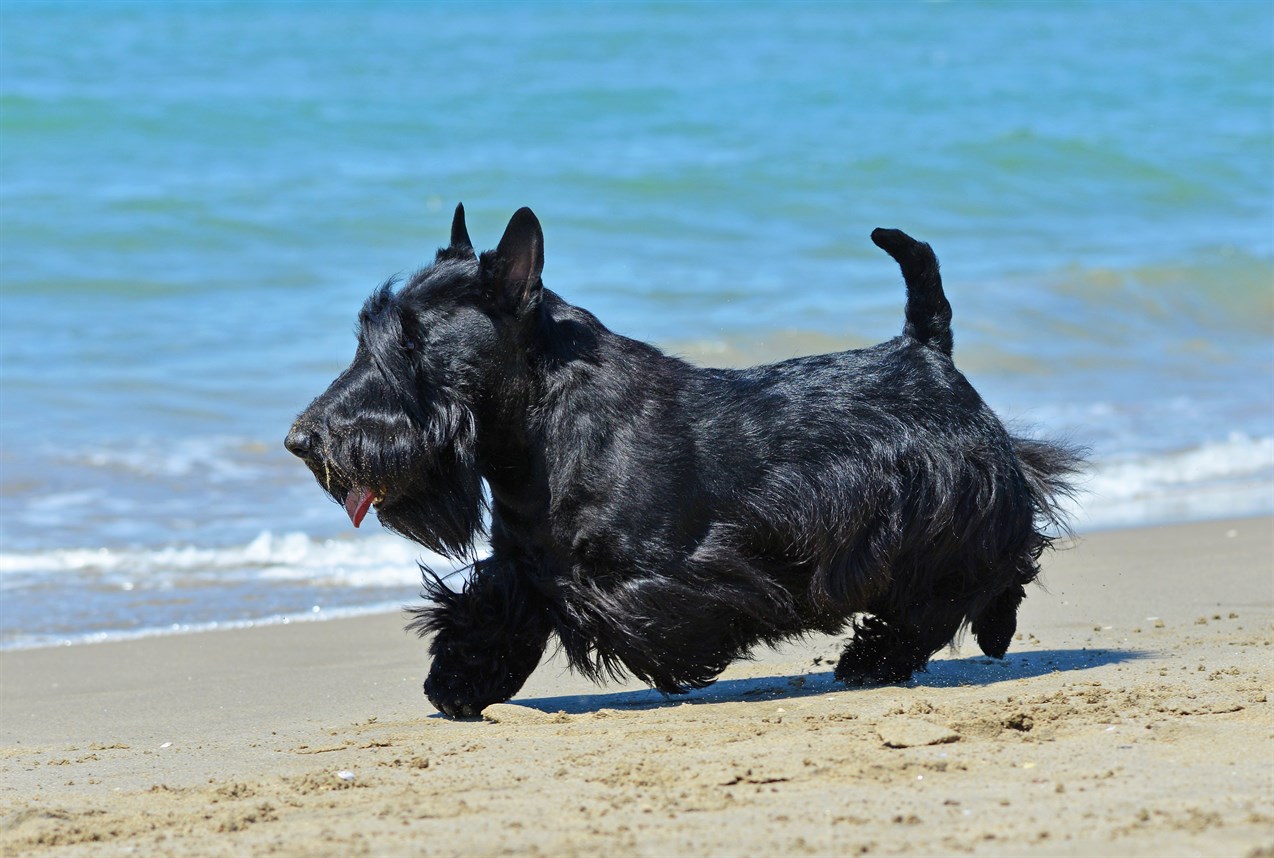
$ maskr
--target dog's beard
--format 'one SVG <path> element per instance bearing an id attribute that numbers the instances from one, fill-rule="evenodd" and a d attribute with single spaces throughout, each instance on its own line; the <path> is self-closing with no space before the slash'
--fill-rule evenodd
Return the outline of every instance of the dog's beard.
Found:
<path id="1" fill-rule="evenodd" d="M 479 475 L 471 456 L 457 448 L 441 452 L 408 490 L 385 501 L 377 508 L 377 515 L 383 526 L 408 538 L 443 556 L 453 559 L 471 559 L 474 554 L 474 542 L 483 532 L 485 503 Z"/>
<path id="2" fill-rule="evenodd" d="M 309 463 L 316 478 L 333 500 L 343 506 L 356 528 L 373 506 L 383 526 L 451 559 L 471 559 L 475 541 L 483 534 L 485 501 L 475 459 L 475 427 L 471 412 L 460 404 L 437 405 L 425 431 L 404 415 L 387 415 L 375 432 L 365 430 L 333 433 L 334 441 L 319 460 Z"/>

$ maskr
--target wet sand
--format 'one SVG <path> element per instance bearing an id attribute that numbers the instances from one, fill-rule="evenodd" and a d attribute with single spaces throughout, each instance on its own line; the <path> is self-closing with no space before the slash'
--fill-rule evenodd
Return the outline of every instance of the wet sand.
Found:
<path id="1" fill-rule="evenodd" d="M 877 854 L 1274 856 L 1274 630 L 1274 518 L 1260 518 L 1091 534 L 1046 561 L 1044 588 L 1030 591 L 1008 659 L 995 663 L 966 641 L 905 687 L 848 690 L 831 681 L 838 640 L 815 638 L 731 667 L 714 687 L 672 700 L 635 684 L 598 687 L 568 673 L 558 657 L 544 662 L 514 701 L 489 709 L 483 721 L 453 722 L 436 715 L 420 693 L 427 665 L 424 645 L 404 632 L 398 614 L 0 654 L 0 850 L 5 855 L 200 855 L 283 854 L 380 855 L 836 855 Z"/>

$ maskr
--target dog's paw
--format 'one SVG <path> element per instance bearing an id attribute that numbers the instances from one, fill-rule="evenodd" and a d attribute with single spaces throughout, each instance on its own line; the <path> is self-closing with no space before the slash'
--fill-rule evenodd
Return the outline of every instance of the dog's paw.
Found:
<path id="1" fill-rule="evenodd" d="M 535 665 L 535 660 L 526 659 L 523 664 L 512 664 L 506 659 L 464 659 L 444 655 L 436 656 L 424 685 L 425 695 L 439 711 L 453 718 L 477 718 L 487 706 L 506 701 L 516 694 Z"/>
<path id="2" fill-rule="evenodd" d="M 424 692 L 428 700 L 441 712 L 451 718 L 478 718 L 486 706 L 507 700 L 510 695 L 505 695 L 488 687 L 483 687 L 483 683 L 474 683 L 471 678 L 459 674 L 445 673 L 435 670 L 430 673 L 424 684 Z"/>
<path id="3" fill-rule="evenodd" d="M 905 684 L 911 679 L 913 671 L 885 666 L 870 667 L 838 668 L 835 672 L 835 678 L 849 687 L 854 688 Z"/>
<path id="4" fill-rule="evenodd" d="M 851 687 L 860 687 L 902 684 L 908 682 L 916 669 L 923 669 L 923 664 L 917 666 L 915 653 L 907 646 L 899 644 L 889 636 L 866 633 L 849 643 L 842 654 L 834 673 L 836 679 Z M 882 623 L 877 628 L 884 628 Z"/>

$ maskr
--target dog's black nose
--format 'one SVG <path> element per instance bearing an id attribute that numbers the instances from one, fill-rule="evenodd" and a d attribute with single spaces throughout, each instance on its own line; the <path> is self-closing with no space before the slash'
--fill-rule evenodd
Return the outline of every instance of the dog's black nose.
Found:
<path id="1" fill-rule="evenodd" d="M 290 452 L 299 457 L 304 458 L 314 450 L 316 439 L 314 433 L 298 424 L 294 424 L 291 428 L 285 440 L 285 446 Z"/>

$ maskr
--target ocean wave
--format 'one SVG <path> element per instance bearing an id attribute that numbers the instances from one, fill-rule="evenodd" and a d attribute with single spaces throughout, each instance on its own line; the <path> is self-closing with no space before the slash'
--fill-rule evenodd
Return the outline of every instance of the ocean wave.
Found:
<path id="1" fill-rule="evenodd" d="M 1217 481 L 1228 481 L 1267 477 L 1274 471 L 1274 437 L 1254 438 L 1235 433 L 1225 441 L 1207 444 L 1166 454 L 1133 456 L 1097 463 L 1087 488 L 1094 495 L 1111 498 L 1132 497 L 1176 487 L 1207 484 Z"/>
<path id="2" fill-rule="evenodd" d="M 0 553 L 0 582 L 8 589 L 36 583 L 40 579 L 80 575 L 125 589 L 169 588 L 177 581 L 212 579 L 221 582 L 249 580 L 301 581 L 309 584 L 354 587 L 396 586 L 419 580 L 418 563 L 442 575 L 458 568 L 456 563 L 392 535 L 376 535 L 359 539 L 336 539 L 316 540 L 300 532 L 277 534 L 265 530 L 247 544 L 224 547 L 182 545 L 151 548 L 57 549 L 40 551 Z"/>
<path id="3" fill-rule="evenodd" d="M 1274 437 L 1252 437 L 1235 432 L 1226 439 L 1164 453 L 1117 456 L 1095 462 L 1081 482 L 1080 491 L 1071 505 L 1072 517 L 1080 527 L 1100 528 L 1274 512 Z"/>
<path id="4" fill-rule="evenodd" d="M 181 478 L 196 474 L 212 482 L 254 479 L 286 459 L 280 452 L 254 439 L 231 436 L 208 436 L 177 438 L 131 438 L 127 441 L 59 454 L 58 458 L 66 464 L 117 471 L 144 478 Z"/>
<path id="5" fill-rule="evenodd" d="M 393 534 L 372 532 L 335 538 L 316 538 L 298 531 L 276 532 L 264 530 L 245 542 L 218 547 L 191 543 L 154 547 L 73 548 L 0 552 L 0 586 L 6 606 L 0 649 L 96 642 L 342 616 L 393 610 L 419 588 L 419 563 L 444 576 L 457 571 L 458 565 Z M 1234 434 L 1222 440 L 1163 453 L 1110 456 L 1097 459 L 1083 478 L 1071 510 L 1078 532 L 1113 527 L 1274 512 L 1274 438 Z M 90 594 L 95 606 L 91 618 L 70 624 L 47 610 L 67 592 Z M 458 586 L 464 579 L 462 570 L 449 583 Z"/>
<path id="6" fill-rule="evenodd" d="M 0 553 L 0 581 L 11 587 L 17 578 L 75 575 L 89 575 L 132 587 L 169 586 L 174 578 L 189 579 L 302 581 L 356 587 L 394 586 L 416 577 L 417 563 L 442 573 L 453 571 L 457 564 L 389 533 L 375 533 L 356 537 L 317 539 L 301 532 L 276 533 L 265 529 L 246 543 L 219 547 L 190 544 L 137 548 L 70 548 Z M 1274 510 L 1274 437 L 1253 437 L 1236 433 L 1223 440 L 1164 453 L 1121 455 L 1095 461 L 1083 479 L 1072 510 L 1077 520 L 1090 527 L 1123 524 L 1138 520 L 1129 513 L 1139 505 L 1169 501 L 1176 506 L 1202 505 L 1203 514 L 1240 514 Z"/>

